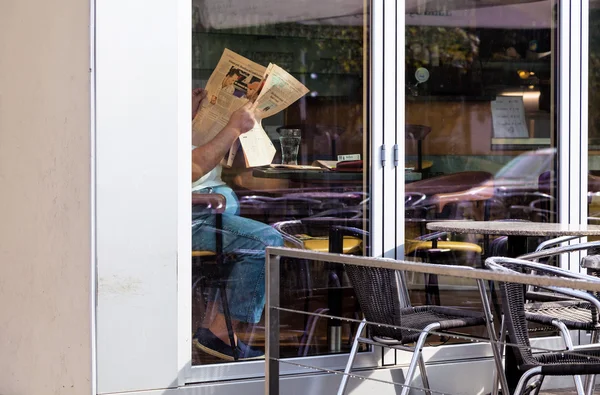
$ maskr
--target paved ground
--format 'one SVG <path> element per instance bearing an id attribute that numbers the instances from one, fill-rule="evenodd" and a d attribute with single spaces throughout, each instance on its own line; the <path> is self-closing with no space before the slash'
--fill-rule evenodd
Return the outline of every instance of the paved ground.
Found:
<path id="1" fill-rule="evenodd" d="M 561 395 L 572 394 L 576 394 L 576 392 L 574 388 L 572 389 L 556 390 L 548 391 L 544 391 L 540 392 L 540 395 Z M 600 393 L 600 387 L 596 387 L 594 393 Z"/>

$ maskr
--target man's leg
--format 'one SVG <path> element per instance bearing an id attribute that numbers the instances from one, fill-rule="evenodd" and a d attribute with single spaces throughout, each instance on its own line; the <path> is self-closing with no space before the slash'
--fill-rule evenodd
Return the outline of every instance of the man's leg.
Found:
<path id="1" fill-rule="evenodd" d="M 214 250 L 215 242 L 215 233 L 221 231 L 223 238 L 224 265 L 231 265 L 231 271 L 228 279 L 227 290 L 228 303 L 234 328 L 240 323 L 255 323 L 259 321 L 264 308 L 265 298 L 264 278 L 265 274 L 265 246 L 280 246 L 284 244 L 280 234 L 273 228 L 265 224 L 233 215 L 223 214 L 223 223 L 222 230 L 214 229 L 214 216 L 207 216 L 193 222 L 193 249 Z M 220 302 L 211 301 L 207 309 L 207 315 L 211 310 L 217 312 L 210 321 L 205 320 L 204 327 L 212 333 L 202 332 L 207 336 L 214 335 L 223 342 L 229 344 L 229 340 L 226 321 L 221 309 Z"/>

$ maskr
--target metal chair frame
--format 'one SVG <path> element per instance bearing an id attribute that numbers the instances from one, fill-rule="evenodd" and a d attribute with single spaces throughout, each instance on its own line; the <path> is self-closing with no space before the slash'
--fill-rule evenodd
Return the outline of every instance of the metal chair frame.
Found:
<path id="1" fill-rule="evenodd" d="M 520 379 L 514 394 L 520 394 L 524 392 L 529 381 L 536 376 L 542 376 L 540 380 L 534 384 L 534 393 L 538 393 L 545 375 L 573 375 L 577 393 L 581 395 L 593 393 L 593 382 L 588 382 L 585 388 L 580 375 L 593 375 L 600 373 L 600 350 L 592 350 L 588 347 L 579 351 L 581 353 L 589 353 L 589 356 L 599 358 L 598 362 L 594 365 L 584 359 L 576 360 L 576 365 L 560 370 L 560 366 L 566 366 L 571 362 L 559 363 L 563 359 L 569 359 L 570 355 L 564 351 L 544 353 L 540 356 L 532 354 L 525 323 L 531 318 L 527 316 L 524 302 L 526 298 L 525 286 L 500 283 L 500 288 L 503 295 L 503 308 L 504 316 L 501 328 L 501 337 L 505 331 L 511 334 L 511 340 L 517 343 L 516 353 L 520 355 L 522 366 L 527 371 Z M 562 269 L 522 259 L 499 257 L 490 257 L 484 263 L 490 270 L 508 273 L 516 273 L 529 272 L 588 281 L 600 283 L 600 279 L 585 275 L 566 271 Z M 600 308 L 600 301 L 588 293 L 579 291 L 556 287 L 546 287 L 548 291 L 588 302 L 593 305 L 596 309 Z M 567 346 L 567 351 L 580 350 L 572 345 L 569 332 L 564 323 L 557 319 L 555 325 L 561 332 Z M 487 308 L 486 313 L 488 320 L 491 316 L 491 310 Z M 485 293 L 480 291 L 483 299 Z"/>
<path id="2" fill-rule="evenodd" d="M 426 393 L 431 393 L 422 351 L 428 336 L 434 331 L 438 333 L 444 331 L 480 325 L 486 325 L 490 335 L 495 337 L 492 321 L 486 322 L 486 315 L 463 309 L 434 306 L 402 307 L 402 300 L 407 294 L 406 285 L 403 280 L 404 277 L 389 273 L 391 269 L 386 269 L 346 266 L 349 276 L 355 287 L 378 287 L 380 294 L 395 295 L 387 305 L 377 307 L 372 305 L 380 303 L 370 298 L 374 295 L 367 295 L 359 290 L 357 294 L 362 309 L 366 317 L 358 327 L 344 373 L 337 394 L 344 395 L 348 380 L 358 349 L 359 344 L 363 343 L 412 352 L 413 356 L 409 365 L 401 395 L 409 395 L 410 387 L 418 365 L 421 375 L 421 379 Z M 430 314 L 430 317 L 415 319 L 415 323 L 419 323 L 420 328 L 413 329 L 420 334 L 402 337 L 402 329 L 396 329 L 386 328 L 394 318 L 389 318 L 385 323 L 375 317 L 369 317 L 370 314 L 387 317 L 398 317 L 401 323 L 413 314 Z M 361 336 L 367 324 L 367 317 L 371 322 L 384 323 L 386 327 L 374 326 L 369 336 Z M 498 348 L 494 345 L 492 349 L 497 369 L 503 369 Z M 381 284 L 374 278 L 381 278 L 390 282 L 387 287 L 395 288 L 395 292 L 388 292 L 384 290 L 386 284 Z M 431 319 L 437 316 L 448 316 L 448 319 Z M 483 304 L 489 308 L 489 302 Z M 360 281 L 352 281 L 353 277 Z M 370 307 L 373 311 L 369 312 Z M 495 341 L 494 337 L 490 339 Z"/>

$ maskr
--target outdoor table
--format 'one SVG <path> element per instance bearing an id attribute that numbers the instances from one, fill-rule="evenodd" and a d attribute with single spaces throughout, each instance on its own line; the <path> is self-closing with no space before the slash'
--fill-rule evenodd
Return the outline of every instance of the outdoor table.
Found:
<path id="1" fill-rule="evenodd" d="M 527 253 L 527 237 L 534 236 L 556 237 L 563 236 L 595 236 L 600 235 L 600 225 L 541 223 L 517 221 L 445 221 L 443 222 L 432 222 L 426 225 L 428 229 L 436 231 L 445 231 L 457 233 L 508 236 L 507 245 L 507 256 L 514 258 Z M 506 347 L 505 372 L 509 388 L 509 393 L 513 394 L 521 376 L 512 347 Z"/>

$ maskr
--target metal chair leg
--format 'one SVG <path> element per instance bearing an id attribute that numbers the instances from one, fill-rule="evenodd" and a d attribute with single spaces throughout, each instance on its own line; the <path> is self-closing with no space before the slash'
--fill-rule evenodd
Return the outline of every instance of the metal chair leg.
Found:
<path id="1" fill-rule="evenodd" d="M 496 368 L 493 373 L 493 383 L 491 395 L 492 394 L 496 395 L 500 389 L 500 372 L 503 371 L 502 359 L 504 354 L 504 347 L 501 343 L 496 343 L 495 347 L 496 347 L 498 351 L 498 355 L 495 360 Z M 500 328 L 498 338 L 497 336 L 496 340 L 504 338 L 505 334 L 504 325 L 504 316 L 502 315 Z"/>
<path id="2" fill-rule="evenodd" d="M 423 387 L 425 390 L 424 392 L 431 395 L 430 387 L 426 371 L 426 367 L 422 353 L 420 353 L 419 362 L 419 368 L 423 385 Z"/>
<path id="3" fill-rule="evenodd" d="M 539 385 L 537 389 L 531 394 L 534 395 L 539 395 L 539 393 L 542 387 L 545 376 L 541 376 L 539 380 Z"/>
<path id="4" fill-rule="evenodd" d="M 594 393 L 595 381 L 596 376 L 594 375 L 589 375 L 586 379 L 585 387 L 586 391 L 585 390 L 586 395 L 591 395 Z M 591 334 L 591 343 L 593 344 L 598 343 L 598 341 L 600 336 L 599 330 L 593 330 Z"/>
<path id="5" fill-rule="evenodd" d="M 409 395 L 411 382 L 416 370 L 416 367 L 421 356 L 421 352 L 427 337 L 432 330 L 440 329 L 440 324 L 436 323 L 435 324 L 431 324 L 424 328 L 415 345 L 413 355 L 407 373 L 403 388 L 402 387 L 401 395 Z"/>
<path id="6" fill-rule="evenodd" d="M 343 395 L 347 385 L 352 366 L 356 356 L 358 350 L 359 342 L 359 338 L 366 325 L 366 319 L 363 319 L 359 325 L 356 333 L 349 357 L 343 375 L 340 385 L 338 389 L 337 395 Z"/>
<path id="7" fill-rule="evenodd" d="M 492 394 L 498 394 L 498 384 L 500 383 L 503 390 L 503 394 L 508 394 L 508 386 L 502 363 L 502 346 L 498 344 L 498 340 L 496 337 L 491 308 L 487 294 L 484 281 L 479 279 L 477 282 L 484 311 L 487 331 L 489 336 L 496 367 L 494 373 Z M 500 337 L 504 335 L 504 318 L 502 318 Z"/>
<path id="8" fill-rule="evenodd" d="M 532 369 L 531 369 L 524 373 L 520 379 L 516 388 L 515 389 L 514 395 L 521 395 L 526 387 L 527 384 L 531 378 L 541 374 L 541 367 L 537 367 Z"/>
<path id="9" fill-rule="evenodd" d="M 559 331 L 564 342 L 567 350 L 573 350 L 574 348 L 570 332 L 566 325 L 560 321 L 556 320 L 552 320 L 552 325 L 556 327 Z M 573 377 L 575 382 L 576 388 L 581 388 L 583 392 L 583 382 L 581 376 L 578 375 Z"/>

